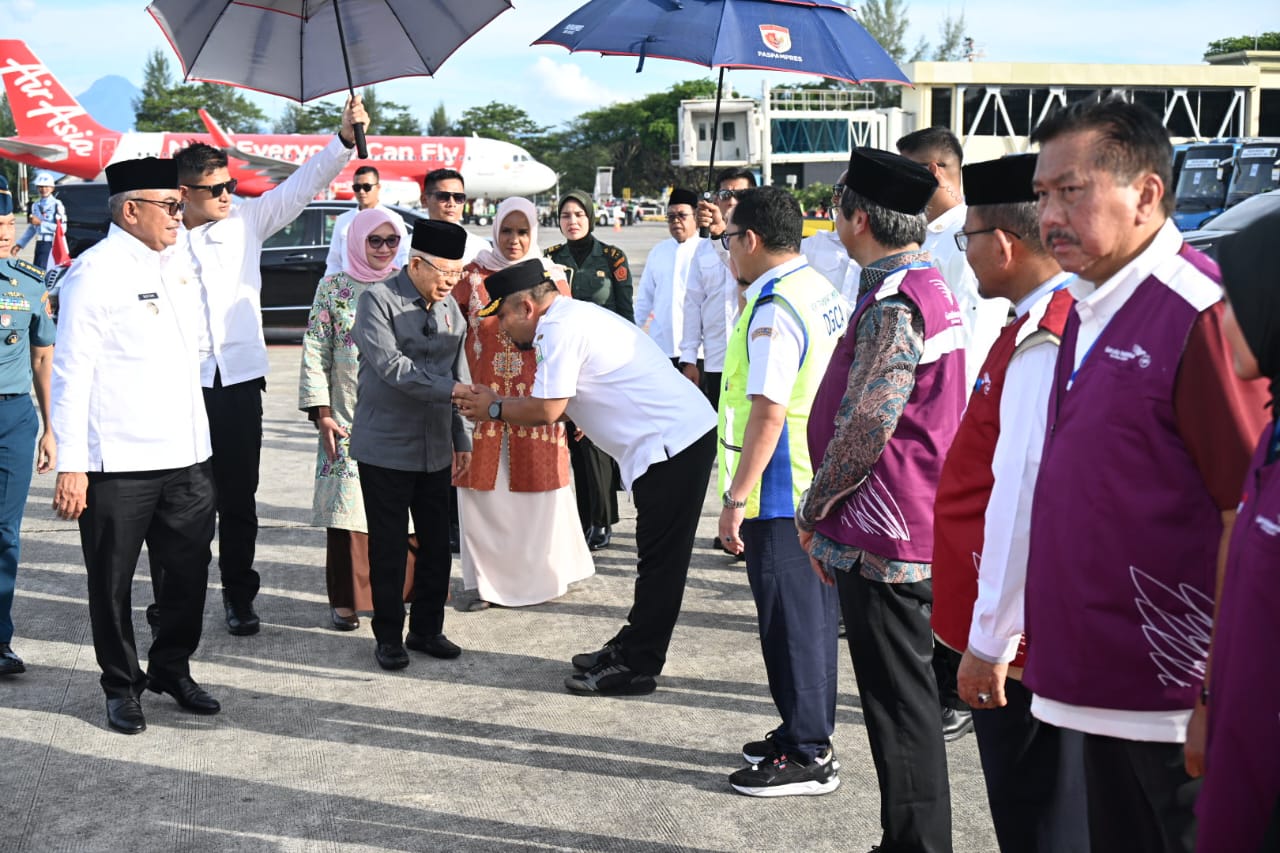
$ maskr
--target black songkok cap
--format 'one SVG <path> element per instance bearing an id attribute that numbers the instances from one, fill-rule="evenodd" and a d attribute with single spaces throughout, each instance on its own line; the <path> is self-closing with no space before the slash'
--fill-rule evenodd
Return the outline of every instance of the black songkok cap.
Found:
<path id="1" fill-rule="evenodd" d="M 459 260 L 464 256 L 467 236 L 467 232 L 457 224 L 436 220 L 419 220 L 414 226 L 411 244 L 413 250 L 444 259 Z"/>
<path id="2" fill-rule="evenodd" d="M 698 201 L 698 197 L 693 191 L 681 188 L 674 188 L 671 192 L 668 201 L 668 206 L 680 204 L 687 204 L 696 208 Z"/>
<path id="3" fill-rule="evenodd" d="M 150 157 L 121 161 L 108 165 L 105 170 L 110 195 L 139 190 L 158 189 L 177 189 L 179 186 L 177 165 L 175 160 Z"/>
<path id="4" fill-rule="evenodd" d="M 7 180 L 0 174 L 0 216 L 6 216 L 12 214 L 14 210 L 12 197 Z"/>
<path id="5" fill-rule="evenodd" d="M 899 155 L 873 148 L 855 148 L 851 153 L 845 185 L 849 189 L 884 208 L 910 215 L 920 214 L 938 187 L 937 181 L 927 168 Z"/>
<path id="6" fill-rule="evenodd" d="M 1033 180 L 1037 159 L 1037 154 L 1023 154 L 1004 157 L 994 160 L 962 166 L 965 200 L 968 205 L 1018 204 L 1037 200 L 1033 188 Z"/>
<path id="7" fill-rule="evenodd" d="M 485 317 L 493 315 L 498 311 L 504 298 L 518 292 L 530 289 L 545 281 L 551 280 L 541 258 L 533 258 L 512 265 L 489 276 L 484 280 L 484 285 L 490 297 L 490 301 L 478 312 L 478 316 Z"/>

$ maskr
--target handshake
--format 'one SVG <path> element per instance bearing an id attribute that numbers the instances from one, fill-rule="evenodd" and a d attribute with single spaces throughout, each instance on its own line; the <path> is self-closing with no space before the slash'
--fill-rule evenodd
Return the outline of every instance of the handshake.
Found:
<path id="1" fill-rule="evenodd" d="M 451 394 L 451 401 L 463 416 L 473 421 L 489 420 L 489 410 L 490 404 L 498 400 L 498 395 L 490 388 L 484 385 L 456 383 Z"/>

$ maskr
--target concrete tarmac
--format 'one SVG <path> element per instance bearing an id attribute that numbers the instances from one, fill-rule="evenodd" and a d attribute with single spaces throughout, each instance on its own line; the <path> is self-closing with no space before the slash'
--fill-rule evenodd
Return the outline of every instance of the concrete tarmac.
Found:
<path id="1" fill-rule="evenodd" d="M 388 674 L 376 666 L 367 615 L 356 632 L 329 630 L 324 573 L 324 532 L 310 523 L 316 432 L 296 408 L 299 347 L 272 346 L 265 417 L 257 567 L 264 583 L 256 605 L 264 624 L 256 637 L 230 637 L 222 618 L 215 549 L 201 646 L 191 664 L 194 677 L 223 703 L 222 714 L 208 718 L 184 713 L 169 696 L 145 695 L 148 731 L 131 738 L 109 730 L 92 646 L 77 526 L 52 514 L 53 475 L 36 477 L 28 501 L 16 601 L 14 649 L 27 661 L 28 673 L 0 680 L 0 784 L 9 817 L 0 833 L 1 851 L 636 851 L 864 851 L 879 841 L 879 798 L 851 668 L 843 640 L 835 744 L 842 765 L 840 790 L 826 796 L 759 799 L 737 795 L 726 776 L 742 765 L 739 747 L 778 725 L 760 655 L 755 613 L 743 566 L 710 547 L 720 508 L 710 482 L 680 620 L 656 694 L 607 700 L 569 695 L 562 686 L 572 654 L 597 648 L 626 619 L 635 575 L 634 506 L 625 498 L 612 546 L 595 554 L 596 574 L 553 602 L 533 607 L 468 612 L 456 565 L 445 630 L 465 651 L 456 661 L 441 661 L 412 652 L 408 669 Z M 955 851 L 995 851 L 974 737 L 949 744 Z M 152 598 L 145 552 L 133 586 L 134 627 L 144 657 L 149 634 L 143 611 Z M 639 254 L 666 234 L 662 226 L 646 224 L 598 236 Z"/>

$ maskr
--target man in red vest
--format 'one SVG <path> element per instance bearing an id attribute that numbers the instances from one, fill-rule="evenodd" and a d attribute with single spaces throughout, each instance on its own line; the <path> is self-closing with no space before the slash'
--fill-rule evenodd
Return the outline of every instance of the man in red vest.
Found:
<path id="1" fill-rule="evenodd" d="M 938 642 L 962 655 L 958 694 L 971 706 L 995 829 L 1002 851 L 1065 852 L 1088 850 L 1080 737 L 1030 717 L 1031 694 L 1021 683 L 1022 598 L 1030 524 L 1030 507 L 1043 441 L 1049 385 L 1037 379 L 1055 363 L 1060 337 L 1073 300 L 1064 286 L 1071 280 L 1041 242 L 1032 180 L 1037 157 L 1030 153 L 963 167 L 969 203 L 963 227 L 954 238 L 966 255 L 984 298 L 1005 298 L 1014 304 L 1017 319 L 1003 329 L 977 371 L 969 404 L 943 467 L 934 514 L 933 627 Z"/>

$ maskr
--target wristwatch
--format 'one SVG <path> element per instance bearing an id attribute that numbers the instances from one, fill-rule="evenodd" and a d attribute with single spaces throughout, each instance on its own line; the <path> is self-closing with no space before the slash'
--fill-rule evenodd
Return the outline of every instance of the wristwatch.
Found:
<path id="1" fill-rule="evenodd" d="M 488 405 L 487 413 L 490 420 L 499 421 L 502 419 L 502 400 L 496 400 Z"/>
<path id="2" fill-rule="evenodd" d="M 724 508 L 731 508 L 738 509 L 745 508 L 747 501 L 745 500 L 738 501 L 733 499 L 729 490 L 727 490 L 723 493 L 722 500 L 722 504 Z"/>

